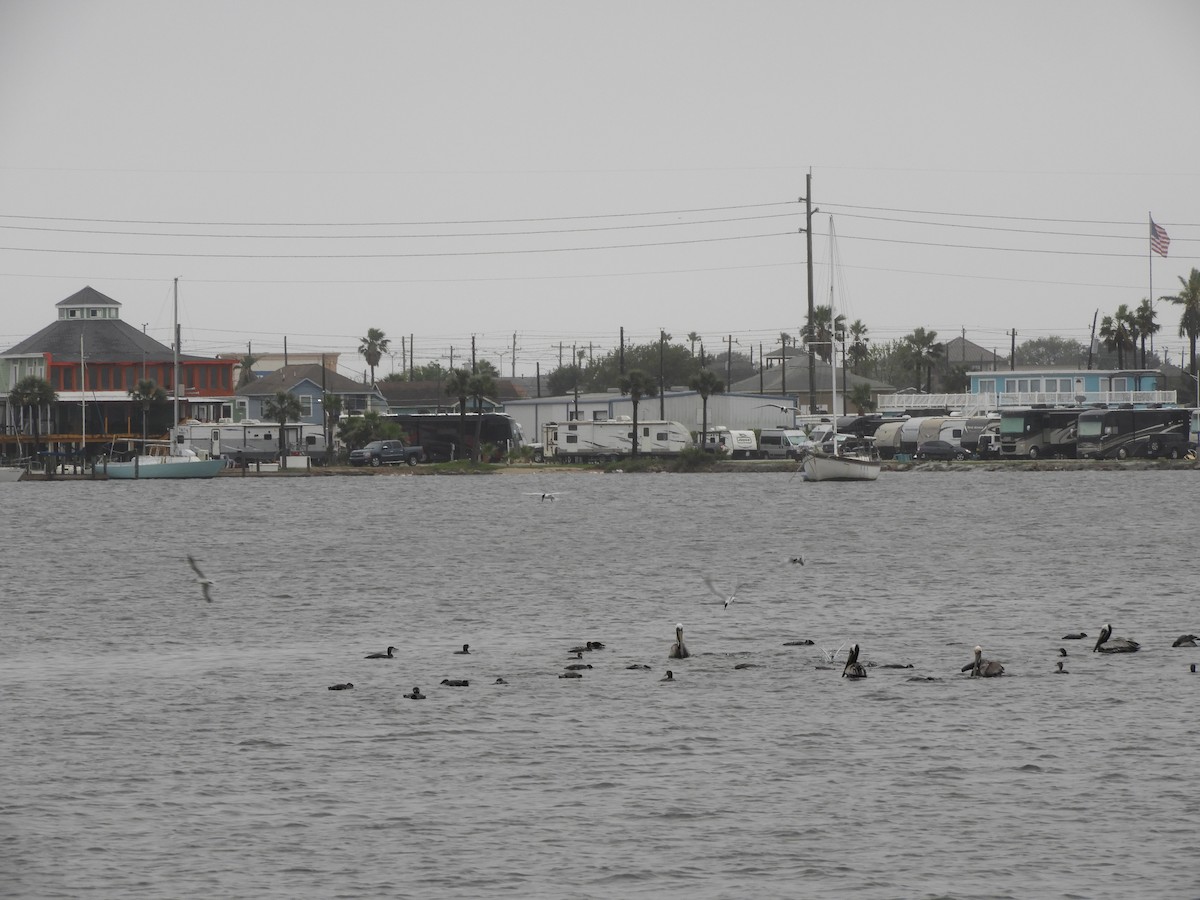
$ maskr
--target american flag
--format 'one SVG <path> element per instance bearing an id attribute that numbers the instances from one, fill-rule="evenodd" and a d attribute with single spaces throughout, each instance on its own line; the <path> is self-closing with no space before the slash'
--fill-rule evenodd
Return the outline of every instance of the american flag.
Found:
<path id="1" fill-rule="evenodd" d="M 1163 257 L 1167 257 L 1170 239 L 1165 229 L 1155 223 L 1150 218 L 1150 235 L 1151 249 L 1156 253 Z"/>

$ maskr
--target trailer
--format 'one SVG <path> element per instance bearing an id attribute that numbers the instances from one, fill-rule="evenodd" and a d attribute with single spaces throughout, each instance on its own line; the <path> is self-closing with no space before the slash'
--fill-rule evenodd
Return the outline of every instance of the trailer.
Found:
<path id="1" fill-rule="evenodd" d="M 732 430 L 724 426 L 716 426 L 707 432 L 704 443 L 704 449 L 711 452 L 725 452 L 733 459 L 751 459 L 758 456 L 758 444 L 753 430 Z"/>
<path id="2" fill-rule="evenodd" d="M 249 419 L 238 421 L 223 419 L 213 423 L 203 423 L 188 419 L 172 429 L 172 439 L 175 444 L 209 456 L 250 463 L 277 460 L 280 454 L 279 424 Z M 320 425 L 300 423 L 288 423 L 284 428 L 284 446 L 286 455 L 302 455 L 312 457 L 324 457 L 327 448 L 324 430 Z"/>
<path id="3" fill-rule="evenodd" d="M 543 442 L 545 458 L 549 460 L 576 462 L 618 458 L 633 455 L 633 422 L 628 416 L 614 419 L 595 421 L 573 421 L 562 423 L 548 423 L 543 426 Z M 690 433 L 680 422 L 664 420 L 639 420 L 637 424 L 637 449 L 640 456 L 675 456 L 694 446 Z"/>

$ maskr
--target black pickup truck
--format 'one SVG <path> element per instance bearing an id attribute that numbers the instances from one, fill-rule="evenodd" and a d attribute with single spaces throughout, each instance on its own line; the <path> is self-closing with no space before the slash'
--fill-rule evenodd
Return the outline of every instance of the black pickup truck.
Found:
<path id="1" fill-rule="evenodd" d="M 410 446 L 399 440 L 382 440 L 371 442 L 362 448 L 350 451 L 349 459 L 350 465 L 378 467 L 382 465 L 398 465 L 403 463 L 413 467 L 424 458 L 423 448 L 419 446 Z"/>

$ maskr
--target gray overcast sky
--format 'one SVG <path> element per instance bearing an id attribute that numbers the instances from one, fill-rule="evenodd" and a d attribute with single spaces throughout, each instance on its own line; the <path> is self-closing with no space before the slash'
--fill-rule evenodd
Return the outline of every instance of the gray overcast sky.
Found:
<path id="1" fill-rule="evenodd" d="M 1086 341 L 1093 317 L 1149 296 L 1148 213 L 1171 234 L 1170 257 L 1153 259 L 1153 293 L 1173 293 L 1200 256 L 1200 4 L 1193 2 L 653 2 L 403 2 L 228 2 L 0 0 L 0 350 L 52 322 L 56 302 L 88 284 L 123 303 L 122 318 L 170 342 L 172 277 L 179 276 L 185 352 L 245 349 L 340 350 L 347 375 L 363 369 L 353 350 L 368 327 L 415 337 L 417 361 L 461 362 L 475 334 L 480 353 L 510 372 L 514 332 L 518 375 L 557 364 L 558 341 L 614 348 L 622 325 L 633 342 L 697 331 L 713 352 L 731 335 L 743 351 L 799 330 L 807 311 L 802 197 L 812 170 L 816 302 L 834 299 L 840 313 L 863 320 L 876 340 L 899 338 L 919 325 L 1005 351 L 1013 328 L 1019 341 L 1053 333 Z M 1167 347 L 1179 348 L 1177 310 L 1159 311 Z"/>

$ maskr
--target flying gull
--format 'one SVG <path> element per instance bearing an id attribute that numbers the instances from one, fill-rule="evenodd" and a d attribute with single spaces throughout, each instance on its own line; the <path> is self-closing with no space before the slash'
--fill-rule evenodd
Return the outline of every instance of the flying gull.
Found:
<path id="1" fill-rule="evenodd" d="M 212 603 L 211 588 L 214 584 L 212 580 L 207 578 L 198 566 L 194 558 L 189 554 L 187 558 L 189 565 L 197 576 L 196 581 L 200 586 L 205 600 Z"/>

